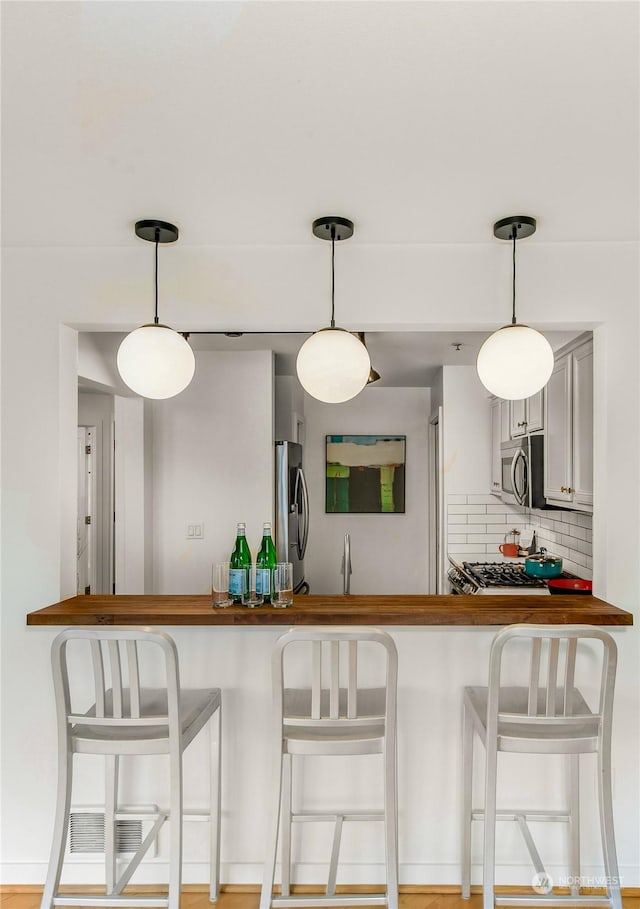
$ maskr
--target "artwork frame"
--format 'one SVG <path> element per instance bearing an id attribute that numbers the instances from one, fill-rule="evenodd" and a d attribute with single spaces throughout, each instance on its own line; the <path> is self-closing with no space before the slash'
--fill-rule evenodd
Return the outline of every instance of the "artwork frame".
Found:
<path id="1" fill-rule="evenodd" d="M 406 436 L 395 434 L 333 434 L 325 436 L 325 514 L 405 514 L 406 454 Z"/>

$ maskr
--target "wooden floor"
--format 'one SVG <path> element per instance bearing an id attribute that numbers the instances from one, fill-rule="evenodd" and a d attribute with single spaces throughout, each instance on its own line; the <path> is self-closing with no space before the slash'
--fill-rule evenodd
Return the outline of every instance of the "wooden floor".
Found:
<path id="1" fill-rule="evenodd" d="M 480 891 L 473 893 L 470 901 L 463 901 L 459 893 L 435 892 L 436 888 L 423 888 L 411 887 L 409 892 L 400 892 L 399 909 L 482 909 L 482 896 Z M 219 900 L 215 906 L 219 909 L 258 909 L 260 895 L 257 888 L 232 888 L 222 891 Z M 0 893 L 0 904 L 3 909 L 39 909 L 41 892 L 35 888 L 22 889 L 14 888 L 5 888 Z M 181 898 L 181 909 L 211 909 L 212 905 L 202 887 L 195 888 L 185 887 Z M 624 909 L 640 909 L 640 895 L 623 895 L 622 901 Z M 450 890 L 444 887 L 440 890 Z"/>

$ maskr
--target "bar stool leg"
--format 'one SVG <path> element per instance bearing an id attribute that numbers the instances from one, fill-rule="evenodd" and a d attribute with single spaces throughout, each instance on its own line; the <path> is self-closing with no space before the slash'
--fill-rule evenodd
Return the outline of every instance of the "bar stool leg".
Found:
<path id="1" fill-rule="evenodd" d="M 182 848 L 182 812 L 183 808 L 182 787 L 182 750 L 178 748 L 171 751 L 169 758 L 170 764 L 170 834 L 169 857 L 169 880 L 168 909 L 179 909 L 181 888 Z"/>
<path id="2" fill-rule="evenodd" d="M 219 893 L 221 803 L 221 757 L 222 709 L 220 705 L 209 723 L 210 747 L 210 902 L 218 901 Z"/>
<path id="3" fill-rule="evenodd" d="M 385 767 L 385 791 L 384 795 L 385 811 L 385 834 L 387 903 L 388 909 L 398 909 L 398 855 L 397 832 L 397 779 L 395 734 L 387 730 L 385 741 L 384 761 Z"/>
<path id="4" fill-rule="evenodd" d="M 51 909 L 53 898 L 58 892 L 64 857 L 69 820 L 71 799 L 73 754 L 67 751 L 67 747 L 59 749 L 56 811 L 48 871 L 41 902 L 41 909 Z"/>
<path id="5" fill-rule="evenodd" d="M 271 905 L 275 872 L 276 857 L 281 807 L 283 775 L 283 762 L 282 741 L 278 738 L 277 747 L 273 756 L 273 774 L 272 803 L 267 848 L 265 854 L 263 882 L 259 909 L 268 909 Z"/>
<path id="6" fill-rule="evenodd" d="M 610 741 L 604 741 L 598 753 L 598 789 L 601 831 L 605 874 L 607 878 L 607 887 L 612 909 L 622 909 L 619 872 L 616 853 L 613 819 L 611 777 L 610 750 Z"/>
<path id="7" fill-rule="evenodd" d="M 497 775 L 497 751 L 495 745 L 487 741 L 486 754 L 485 798 L 484 813 L 483 880 L 483 909 L 494 909 L 495 842 L 496 826 L 496 797 Z"/>
<path id="8" fill-rule="evenodd" d="M 282 786 L 281 831 L 281 895 L 286 896 L 290 895 L 291 871 L 291 855 L 292 795 L 292 763 L 293 757 L 286 753 L 283 757 L 282 778 Z"/>
<path id="9" fill-rule="evenodd" d="M 472 807 L 473 759 L 473 728 L 472 717 L 464 704 L 463 706 L 463 726 L 462 749 L 463 799 L 461 828 L 462 836 L 461 863 L 461 879 L 462 899 L 470 899 L 471 873 Z"/>
<path id="10" fill-rule="evenodd" d="M 569 804 L 570 820 L 569 824 L 570 838 L 570 874 L 572 878 L 571 889 L 571 896 L 578 896 L 580 892 L 580 877 L 581 873 L 580 850 L 580 811 L 579 754 L 573 754 L 568 756 L 569 768 Z"/>
<path id="11" fill-rule="evenodd" d="M 106 765 L 105 782 L 105 817 L 104 824 L 105 846 L 105 874 L 106 890 L 108 894 L 113 893 L 117 882 L 116 870 L 117 844 L 116 840 L 117 826 L 116 818 L 118 803 L 119 755 L 106 755 L 105 760 Z"/>

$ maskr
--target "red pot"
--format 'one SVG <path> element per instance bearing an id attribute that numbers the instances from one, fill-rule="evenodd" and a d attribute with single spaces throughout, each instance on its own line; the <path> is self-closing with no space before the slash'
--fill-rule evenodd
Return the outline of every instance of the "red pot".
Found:
<path id="1" fill-rule="evenodd" d="M 588 595 L 592 595 L 592 581 L 577 578 L 573 579 L 550 579 L 547 584 L 550 594 Z"/>

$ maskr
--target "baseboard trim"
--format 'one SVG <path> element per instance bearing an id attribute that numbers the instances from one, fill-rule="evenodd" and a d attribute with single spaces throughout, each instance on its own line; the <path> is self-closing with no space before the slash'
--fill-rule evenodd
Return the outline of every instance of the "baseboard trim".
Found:
<path id="1" fill-rule="evenodd" d="M 399 885 L 400 894 L 456 895 L 460 893 L 460 885 L 447 885 L 443 884 L 431 885 Z M 42 893 L 43 885 L 23 884 L 0 884 L 0 895 Z M 221 892 L 234 893 L 259 893 L 262 888 L 260 884 L 223 884 L 220 888 Z M 375 885 L 337 885 L 336 892 L 353 892 L 357 893 L 380 892 L 385 889 Z M 105 888 L 98 885 L 68 885 L 61 888 L 61 892 L 103 893 Z M 140 893 L 161 892 L 167 889 L 165 886 L 140 885 L 127 888 L 128 893 Z M 209 889 L 208 884 L 183 884 L 182 893 L 208 893 Z M 324 891 L 324 887 L 312 885 L 298 885 L 291 888 L 294 893 L 319 893 Z M 527 893 L 531 888 L 500 885 L 495 887 L 495 893 Z M 624 897 L 640 898 L 640 887 L 622 887 L 621 892 Z M 580 888 L 583 895 L 600 895 L 605 893 L 604 888 Z M 554 888 L 554 892 L 561 894 L 570 892 L 568 888 Z M 471 893 L 482 893 L 481 886 L 471 886 Z"/>

